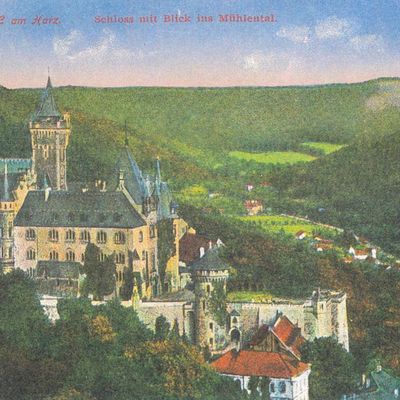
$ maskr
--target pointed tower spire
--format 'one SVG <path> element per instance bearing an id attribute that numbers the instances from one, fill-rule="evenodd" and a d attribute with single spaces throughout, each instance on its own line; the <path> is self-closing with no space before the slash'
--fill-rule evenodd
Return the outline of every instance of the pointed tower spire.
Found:
<path id="1" fill-rule="evenodd" d="M 60 118 L 62 116 L 57 109 L 55 101 L 53 95 L 52 91 L 53 87 L 51 81 L 50 75 L 48 75 L 47 85 L 42 95 L 40 103 L 35 114 L 34 119 L 52 117 L 56 117 Z"/>
<path id="2" fill-rule="evenodd" d="M 10 199 L 9 189 L 8 178 L 8 168 L 7 161 L 5 161 L 4 178 L 4 199 L 5 201 L 9 201 Z"/>

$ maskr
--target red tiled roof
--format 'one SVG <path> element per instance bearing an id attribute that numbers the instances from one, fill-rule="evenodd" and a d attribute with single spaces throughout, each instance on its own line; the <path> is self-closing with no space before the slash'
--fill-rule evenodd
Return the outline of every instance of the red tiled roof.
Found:
<path id="1" fill-rule="evenodd" d="M 305 338 L 301 335 L 301 331 L 299 327 L 293 324 L 286 316 L 281 316 L 276 322 L 272 330 L 281 341 L 288 347 L 289 347 L 296 356 L 301 356 L 300 347 L 306 342 Z"/>
<path id="2" fill-rule="evenodd" d="M 179 245 L 179 261 L 182 261 L 188 265 L 192 264 L 192 263 L 200 258 L 200 249 L 202 246 L 206 252 L 210 246 L 210 239 L 204 236 L 199 235 L 186 232 L 180 240 Z M 213 241 L 212 243 L 213 247 L 215 244 Z"/>
<path id="3" fill-rule="evenodd" d="M 238 351 L 232 350 L 222 355 L 222 356 L 210 364 L 218 373 L 243 376 L 254 376 L 286 379 L 298 376 L 310 368 L 308 364 L 299 361 L 284 354 L 276 353 L 244 350 Z"/>

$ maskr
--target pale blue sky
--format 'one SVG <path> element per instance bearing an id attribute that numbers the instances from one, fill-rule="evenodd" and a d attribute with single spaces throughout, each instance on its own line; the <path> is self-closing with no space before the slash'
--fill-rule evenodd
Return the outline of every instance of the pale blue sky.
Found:
<path id="1" fill-rule="evenodd" d="M 313 1 L 279 0 L 160 0 L 108 0 L 65 1 L 45 0 L 0 0 L 0 14 L 6 17 L 0 27 L 0 84 L 9 87 L 43 86 L 49 65 L 55 85 L 122 86 L 185 86 L 292 85 L 361 81 L 382 76 L 400 76 L 400 29 L 400 1 L 358 0 Z M 161 19 L 164 14 L 190 15 L 194 21 L 189 24 L 107 24 L 94 24 L 94 16 L 129 16 L 156 15 Z M 277 23 L 220 23 L 217 16 L 228 13 L 255 15 L 275 15 Z M 36 15 L 47 17 L 59 17 L 62 24 L 36 26 L 31 23 Z M 214 16 L 214 23 L 196 23 L 197 14 Z M 26 24 L 17 26 L 11 24 L 12 18 L 26 18 Z"/>

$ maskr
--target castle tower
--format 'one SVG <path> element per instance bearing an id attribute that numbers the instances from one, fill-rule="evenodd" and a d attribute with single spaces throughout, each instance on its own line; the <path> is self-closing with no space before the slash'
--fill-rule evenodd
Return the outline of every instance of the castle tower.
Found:
<path id="1" fill-rule="evenodd" d="M 226 330 L 226 321 L 221 322 L 215 313 L 212 308 L 211 304 L 214 291 L 221 288 L 226 292 L 226 282 L 229 275 L 229 267 L 219 256 L 217 247 L 208 250 L 202 258 L 192 265 L 195 297 L 194 309 L 195 329 L 195 344 L 204 347 L 208 346 L 210 350 L 215 350 L 225 346 L 226 340 L 224 334 Z"/>
<path id="2" fill-rule="evenodd" d="M 69 138 L 71 131 L 70 117 L 68 113 L 61 115 L 57 109 L 53 95 L 50 77 L 48 77 L 47 85 L 44 91 L 39 105 L 29 124 L 32 148 L 32 167 L 33 171 L 36 176 L 38 186 L 42 186 L 46 176 L 50 187 L 54 190 L 67 190 L 67 185 L 66 177 L 67 167 L 66 152 L 69 142 Z"/>

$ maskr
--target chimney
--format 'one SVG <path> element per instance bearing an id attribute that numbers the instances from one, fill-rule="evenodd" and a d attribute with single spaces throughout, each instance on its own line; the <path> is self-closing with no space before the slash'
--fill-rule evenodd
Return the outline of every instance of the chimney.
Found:
<path id="1" fill-rule="evenodd" d="M 47 202 L 48 201 L 51 189 L 51 187 L 46 187 L 44 191 L 45 197 L 45 202 Z"/>
<path id="2" fill-rule="evenodd" d="M 200 258 L 202 258 L 204 256 L 205 252 L 205 251 L 204 247 L 200 247 Z"/>

